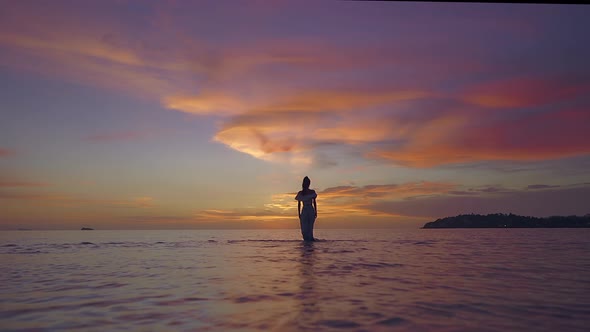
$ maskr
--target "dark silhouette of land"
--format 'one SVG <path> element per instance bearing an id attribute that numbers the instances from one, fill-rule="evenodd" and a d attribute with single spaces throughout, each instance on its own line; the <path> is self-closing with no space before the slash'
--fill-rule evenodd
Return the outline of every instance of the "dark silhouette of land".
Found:
<path id="1" fill-rule="evenodd" d="M 81 230 L 95 230 L 92 228 L 86 227 L 82 227 Z"/>
<path id="2" fill-rule="evenodd" d="M 590 228 L 590 214 L 583 216 L 554 216 L 542 218 L 509 214 L 498 213 L 496 214 L 481 215 L 477 214 L 465 214 L 452 217 L 447 217 L 431 222 L 426 223 L 422 228 L 428 229 L 439 228 Z"/>

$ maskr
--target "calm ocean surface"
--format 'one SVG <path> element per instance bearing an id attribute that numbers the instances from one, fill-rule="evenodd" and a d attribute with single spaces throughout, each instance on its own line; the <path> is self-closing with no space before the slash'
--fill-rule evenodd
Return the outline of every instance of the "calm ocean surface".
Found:
<path id="1" fill-rule="evenodd" d="M 590 229 L 327 230 L 317 229 L 315 235 L 323 241 L 310 244 L 302 243 L 298 230 L 222 231 L 8 231 L 0 233 L 0 331 L 70 330 L 97 331 L 137 330 L 144 331 L 431 331 L 588 331 L 590 324 Z"/>

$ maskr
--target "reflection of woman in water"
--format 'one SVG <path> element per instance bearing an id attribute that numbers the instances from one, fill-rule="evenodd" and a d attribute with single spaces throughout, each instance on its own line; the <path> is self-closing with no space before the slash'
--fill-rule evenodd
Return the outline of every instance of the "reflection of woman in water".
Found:
<path id="1" fill-rule="evenodd" d="M 295 198 L 298 202 L 298 213 L 300 221 L 301 229 L 304 241 L 314 241 L 313 234 L 313 225 L 317 216 L 317 206 L 316 199 L 317 195 L 315 191 L 309 189 L 310 183 L 310 179 L 306 176 L 303 180 L 302 186 L 302 190 L 298 192 L 297 196 Z M 303 211 L 301 208 L 301 204 L 303 201 Z"/>

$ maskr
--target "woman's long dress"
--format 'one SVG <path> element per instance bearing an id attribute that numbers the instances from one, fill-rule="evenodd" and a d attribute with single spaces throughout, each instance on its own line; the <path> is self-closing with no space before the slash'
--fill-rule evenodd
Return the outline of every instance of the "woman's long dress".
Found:
<path id="1" fill-rule="evenodd" d="M 295 199 L 302 202 L 303 206 L 300 217 L 300 223 L 302 235 L 305 241 L 313 241 L 313 227 L 316 217 L 314 208 L 312 205 L 313 200 L 318 196 L 314 191 L 313 193 L 303 195 L 299 192 L 295 198 Z"/>

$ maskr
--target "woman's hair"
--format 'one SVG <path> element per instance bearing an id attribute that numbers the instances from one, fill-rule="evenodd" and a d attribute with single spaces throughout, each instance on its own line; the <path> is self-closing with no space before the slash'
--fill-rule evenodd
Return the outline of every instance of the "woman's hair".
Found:
<path id="1" fill-rule="evenodd" d="M 303 191 L 305 191 L 309 190 L 310 183 L 311 183 L 310 179 L 306 176 L 305 176 L 302 183 L 302 187 Z"/>

